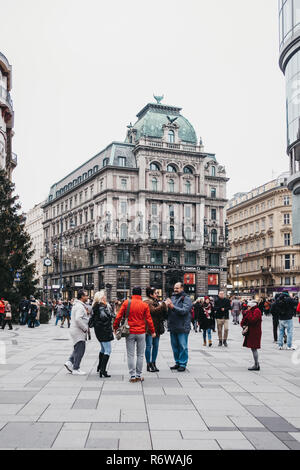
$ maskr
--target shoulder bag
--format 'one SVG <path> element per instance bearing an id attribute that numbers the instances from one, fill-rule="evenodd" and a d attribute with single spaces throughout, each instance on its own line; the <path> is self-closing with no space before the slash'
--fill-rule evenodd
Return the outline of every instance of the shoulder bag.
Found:
<path id="1" fill-rule="evenodd" d="M 116 339 L 119 340 L 123 337 L 127 338 L 130 334 L 130 328 L 128 324 L 128 319 L 130 311 L 131 301 L 130 299 L 128 302 L 127 310 L 126 314 L 125 321 L 122 325 L 120 325 L 116 332 Z"/>

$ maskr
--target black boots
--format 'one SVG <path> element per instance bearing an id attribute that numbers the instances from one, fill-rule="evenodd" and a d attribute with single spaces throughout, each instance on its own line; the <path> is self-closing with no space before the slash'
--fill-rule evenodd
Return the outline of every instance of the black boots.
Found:
<path id="1" fill-rule="evenodd" d="M 259 362 L 258 364 L 256 364 L 252 367 L 247 369 L 250 371 L 260 371 L 260 367 Z"/>
<path id="2" fill-rule="evenodd" d="M 101 351 L 99 354 L 99 362 L 97 368 L 97 372 L 99 372 L 101 368 L 101 363 L 104 355 Z"/>
<path id="3" fill-rule="evenodd" d="M 147 372 L 159 372 L 159 369 L 156 367 L 156 363 L 147 363 Z"/>
<path id="4" fill-rule="evenodd" d="M 227 340 L 223 340 L 223 345 L 226 347 L 228 347 Z"/>
<path id="5" fill-rule="evenodd" d="M 100 377 L 104 376 L 102 377 L 110 378 L 111 376 L 107 374 L 106 367 L 110 356 L 108 355 L 103 355 L 102 362 L 101 360 Z"/>

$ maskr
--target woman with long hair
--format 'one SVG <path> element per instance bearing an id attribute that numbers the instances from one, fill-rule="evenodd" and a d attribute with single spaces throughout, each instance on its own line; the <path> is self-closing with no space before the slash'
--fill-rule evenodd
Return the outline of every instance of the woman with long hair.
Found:
<path id="1" fill-rule="evenodd" d="M 255 300 L 251 300 L 248 304 L 248 309 L 245 313 L 241 325 L 243 328 L 244 343 L 243 346 L 251 349 L 253 354 L 254 362 L 254 366 L 247 369 L 250 371 L 260 371 L 260 366 L 258 358 L 258 351 L 261 347 L 262 327 L 262 313 L 258 306 L 257 302 Z"/>
<path id="2" fill-rule="evenodd" d="M 112 325 L 113 313 L 110 307 L 107 302 L 106 294 L 104 290 L 96 293 L 94 297 L 92 308 L 92 323 L 95 330 L 95 334 L 99 342 L 100 342 L 101 348 L 99 355 L 99 363 L 97 368 L 97 372 L 99 372 L 100 377 L 105 377 L 107 378 L 112 377 L 107 373 L 106 369 L 111 353 L 111 341 L 114 339 Z"/>

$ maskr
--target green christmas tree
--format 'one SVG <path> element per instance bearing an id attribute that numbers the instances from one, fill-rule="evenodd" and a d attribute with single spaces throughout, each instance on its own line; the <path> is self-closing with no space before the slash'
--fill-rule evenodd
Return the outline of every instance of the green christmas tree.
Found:
<path id="1" fill-rule="evenodd" d="M 5 170 L 0 170 L 0 296 L 9 301 L 13 305 L 17 305 L 23 295 L 33 295 L 35 291 L 35 287 L 38 281 L 34 280 L 35 272 L 35 264 L 30 262 L 30 260 L 34 252 L 31 248 L 32 245 L 30 237 L 25 229 L 25 217 L 20 212 L 21 207 L 18 201 L 19 197 L 13 194 L 15 186 L 8 178 Z M 16 277 L 20 279 L 18 282 L 15 281 Z"/>

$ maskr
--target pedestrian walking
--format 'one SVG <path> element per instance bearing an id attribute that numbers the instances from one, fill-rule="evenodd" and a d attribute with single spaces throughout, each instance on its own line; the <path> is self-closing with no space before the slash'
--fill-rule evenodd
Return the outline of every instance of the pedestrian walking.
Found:
<path id="1" fill-rule="evenodd" d="M 171 298 L 166 300 L 166 304 L 168 308 L 168 329 L 170 332 L 171 345 L 175 362 L 174 366 L 170 367 L 171 370 L 176 370 L 179 372 L 185 372 L 188 361 L 188 340 L 191 327 L 191 319 L 192 301 L 188 295 L 184 291 L 183 284 L 179 282 L 174 285 L 174 293 Z"/>
<path id="2" fill-rule="evenodd" d="M 97 369 L 97 372 L 99 372 L 100 377 L 110 378 L 111 376 L 107 373 L 106 369 L 111 353 L 111 341 L 114 340 L 112 324 L 113 317 L 113 313 L 111 308 L 107 302 L 106 294 L 104 290 L 96 293 L 94 297 L 92 308 L 92 316 L 90 320 L 90 326 L 94 328 L 96 337 L 100 343 L 101 349 L 99 353 L 99 361 Z"/>
<path id="3" fill-rule="evenodd" d="M 61 328 L 64 328 L 64 324 L 66 320 L 67 321 L 68 327 L 69 329 L 70 327 L 71 309 L 71 305 L 68 301 L 64 301 L 63 303 L 62 314 L 63 315 L 61 323 Z"/>
<path id="4" fill-rule="evenodd" d="M 225 297 L 224 291 L 220 291 L 218 297 L 215 302 L 214 308 L 215 316 L 217 320 L 217 325 L 219 341 L 219 347 L 223 346 L 228 347 L 227 341 L 228 337 L 229 327 L 229 313 L 231 306 L 229 299 Z"/>
<path id="5" fill-rule="evenodd" d="M 212 331 L 214 328 L 215 321 L 214 316 L 214 312 L 212 304 L 209 297 L 205 295 L 204 302 L 202 309 L 200 310 L 199 319 L 200 328 L 203 332 L 203 345 L 207 347 L 207 336 L 208 338 L 208 343 L 209 347 L 212 347 Z"/>
<path id="6" fill-rule="evenodd" d="M 8 301 L 4 301 L 5 307 L 4 320 L 3 318 L 2 329 L 4 330 L 7 323 L 9 327 L 9 330 L 13 330 L 12 323 L 12 317 L 11 306 L 9 302 Z"/>
<path id="7" fill-rule="evenodd" d="M 147 365 L 147 372 L 160 372 L 156 365 L 156 361 L 158 354 L 160 336 L 165 333 L 164 321 L 166 317 L 167 308 L 165 302 L 159 302 L 159 291 L 155 288 L 147 287 L 146 292 L 147 298 L 145 302 L 149 307 L 151 316 L 153 321 L 156 336 L 153 338 L 151 333 L 147 327 L 146 332 L 146 345 L 145 354 Z"/>
<path id="8" fill-rule="evenodd" d="M 133 287 L 131 299 L 124 301 L 116 318 L 113 327 L 115 334 L 121 322 L 127 315 L 130 334 L 126 338 L 126 345 L 128 366 L 131 383 L 138 382 L 143 382 L 144 378 L 142 377 L 143 361 L 145 350 L 145 344 L 146 324 L 153 338 L 155 338 L 156 334 L 150 312 L 149 306 L 144 302 L 142 300 L 140 287 Z M 135 358 L 135 349 L 136 351 L 136 361 Z"/>
<path id="9" fill-rule="evenodd" d="M 85 352 L 86 346 L 87 337 L 89 333 L 89 329 L 88 325 L 89 319 L 87 312 L 85 303 L 87 302 L 88 296 L 87 292 L 83 290 L 79 290 L 72 311 L 72 315 L 70 331 L 70 335 L 73 342 L 74 347 L 73 352 L 68 361 L 64 364 L 68 371 L 75 375 L 85 375 L 87 374 L 80 369 L 80 365 Z"/>
<path id="10" fill-rule="evenodd" d="M 231 310 L 233 319 L 233 323 L 234 325 L 238 325 L 239 323 L 239 317 L 241 310 L 241 303 L 238 297 L 234 296 L 232 301 L 231 304 Z"/>
<path id="11" fill-rule="evenodd" d="M 0 327 L 2 327 L 4 322 L 5 314 L 5 303 L 4 298 L 1 298 L 0 303 Z"/>
<path id="12" fill-rule="evenodd" d="M 276 301 L 277 301 L 280 295 L 281 294 L 276 294 L 275 296 L 275 300 L 272 304 L 270 308 L 270 312 L 272 316 L 273 330 L 273 335 L 274 343 L 278 343 L 278 338 L 279 318 L 279 310 L 278 305 Z"/>
<path id="13" fill-rule="evenodd" d="M 276 308 L 278 312 L 279 316 L 279 337 L 278 342 L 279 350 L 283 350 L 283 342 L 285 331 L 287 332 L 287 350 L 293 350 L 297 349 L 293 345 L 293 318 L 295 311 L 295 301 L 292 299 L 287 291 L 284 291 L 275 302 Z"/>
<path id="14" fill-rule="evenodd" d="M 197 332 L 199 326 L 199 332 L 201 332 L 201 330 L 200 317 L 203 312 L 203 303 L 204 299 L 203 298 L 199 298 L 194 302 L 193 306 L 194 314 L 194 328 L 195 332 Z"/>
<path id="15" fill-rule="evenodd" d="M 55 326 L 57 326 L 59 320 L 61 321 L 61 325 L 60 326 L 62 327 L 64 312 L 64 305 L 62 301 L 60 299 L 57 303 L 56 308 L 56 317 Z"/>
<path id="16" fill-rule="evenodd" d="M 262 325 L 262 314 L 260 310 L 256 301 L 252 299 L 248 304 L 249 309 L 246 311 L 241 323 L 241 325 L 243 328 L 244 342 L 243 346 L 251 349 L 253 354 L 254 362 L 254 366 L 247 369 L 250 371 L 260 371 L 260 366 L 258 358 L 258 351 L 261 347 Z"/>
<path id="17" fill-rule="evenodd" d="M 28 327 L 30 328 L 34 328 L 35 326 L 35 322 L 37 317 L 38 311 L 39 306 L 34 297 L 35 296 L 30 296 L 30 302 L 28 314 Z"/>
<path id="18" fill-rule="evenodd" d="M 28 321 L 28 314 L 30 303 L 30 302 L 25 295 L 24 298 L 20 301 L 19 306 L 20 324 L 21 325 L 26 325 Z"/>

